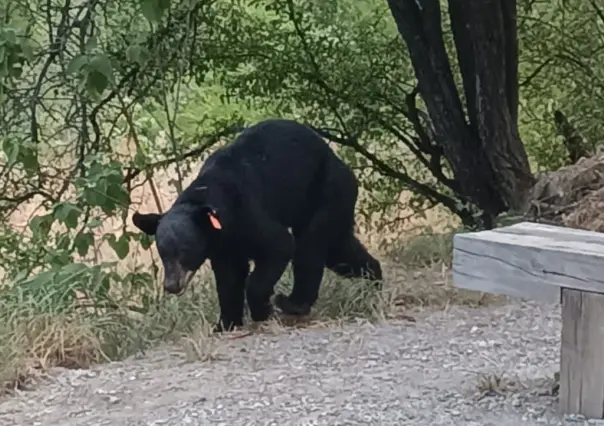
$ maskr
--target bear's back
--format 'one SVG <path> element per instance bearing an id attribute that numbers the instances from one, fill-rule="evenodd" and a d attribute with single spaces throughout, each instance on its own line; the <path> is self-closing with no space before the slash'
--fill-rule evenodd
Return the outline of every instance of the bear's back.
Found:
<path id="1" fill-rule="evenodd" d="M 312 205 L 325 180 L 327 167 L 341 161 L 322 138 L 307 126 L 288 119 L 270 119 L 258 123 L 246 129 L 229 145 L 217 151 L 207 159 L 200 172 L 200 176 L 213 171 L 228 171 L 238 182 L 245 194 L 260 202 L 264 210 L 273 218 L 286 226 L 291 226 L 295 223 L 300 212 Z"/>

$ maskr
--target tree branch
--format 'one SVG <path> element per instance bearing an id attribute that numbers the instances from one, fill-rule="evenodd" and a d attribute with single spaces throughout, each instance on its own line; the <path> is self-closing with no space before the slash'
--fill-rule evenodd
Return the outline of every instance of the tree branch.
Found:
<path id="1" fill-rule="evenodd" d="M 222 138 L 233 135 L 242 131 L 246 128 L 241 125 L 237 124 L 229 126 L 214 134 L 206 137 L 207 140 L 200 146 L 181 155 L 169 158 L 148 164 L 145 168 L 129 167 L 126 170 L 126 175 L 123 182 L 127 184 L 145 171 L 163 168 L 175 163 L 197 156 L 199 156 L 213 146 Z"/>
<path id="2" fill-rule="evenodd" d="M 396 179 L 402 183 L 409 189 L 424 196 L 429 200 L 437 204 L 442 204 L 455 214 L 466 220 L 469 220 L 468 212 L 459 207 L 456 200 L 439 192 L 427 185 L 417 181 L 405 174 L 392 168 L 386 163 L 370 152 L 365 148 L 354 138 L 348 138 L 336 135 L 330 129 L 319 128 L 306 124 L 321 136 L 335 143 L 352 148 L 359 153 L 372 162 L 382 175 Z"/>

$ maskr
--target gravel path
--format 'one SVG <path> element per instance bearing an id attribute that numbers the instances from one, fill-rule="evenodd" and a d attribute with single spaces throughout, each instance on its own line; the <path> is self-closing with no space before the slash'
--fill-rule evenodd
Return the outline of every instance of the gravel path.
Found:
<path id="1" fill-rule="evenodd" d="M 223 425 L 227 426 L 250 425 L 397 425 L 464 426 L 571 425 L 588 424 L 583 421 L 562 420 L 556 413 L 556 398 L 539 394 L 551 387 L 551 378 L 558 367 L 560 322 L 558 306 L 515 303 L 501 307 L 478 309 L 453 308 L 448 311 L 418 316 L 416 322 L 399 322 L 373 326 L 363 323 L 328 329 L 302 329 L 276 335 L 262 334 L 221 342 L 219 359 L 204 363 L 187 363 L 180 349 L 161 348 L 140 357 L 84 370 L 56 370 L 51 381 L 0 402 L 0 425 L 42 425 L 57 426 L 96 425 Z M 481 393 L 478 386 L 480 374 L 502 374 L 522 385 L 502 396 Z"/>

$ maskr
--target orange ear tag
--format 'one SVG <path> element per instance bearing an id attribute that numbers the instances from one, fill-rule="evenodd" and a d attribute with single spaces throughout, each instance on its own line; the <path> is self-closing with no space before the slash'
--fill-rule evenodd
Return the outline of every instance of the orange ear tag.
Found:
<path id="1" fill-rule="evenodd" d="M 211 225 L 216 229 L 218 230 L 222 229 L 222 227 L 219 221 L 212 213 L 208 213 Z"/>

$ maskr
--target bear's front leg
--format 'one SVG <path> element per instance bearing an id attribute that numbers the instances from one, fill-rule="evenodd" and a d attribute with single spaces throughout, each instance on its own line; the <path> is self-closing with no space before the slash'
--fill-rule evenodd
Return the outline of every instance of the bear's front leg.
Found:
<path id="1" fill-rule="evenodd" d="M 210 260 L 214 274 L 220 309 L 220 316 L 218 324 L 217 323 L 212 331 L 217 332 L 228 331 L 236 327 L 241 327 L 243 324 L 243 319 L 245 288 L 246 279 L 249 273 L 249 264 L 247 259 L 232 259 L 225 256 L 216 256 Z"/>
<path id="2" fill-rule="evenodd" d="M 269 298 L 273 295 L 275 285 L 281 277 L 285 269 L 292 258 L 294 249 L 294 242 L 293 237 L 286 228 L 276 227 L 269 240 L 265 242 L 259 255 L 254 259 L 255 265 L 254 271 L 249 275 L 246 291 L 247 300 L 251 316 L 253 320 L 258 322 L 267 320 L 272 312 L 272 306 Z"/>

